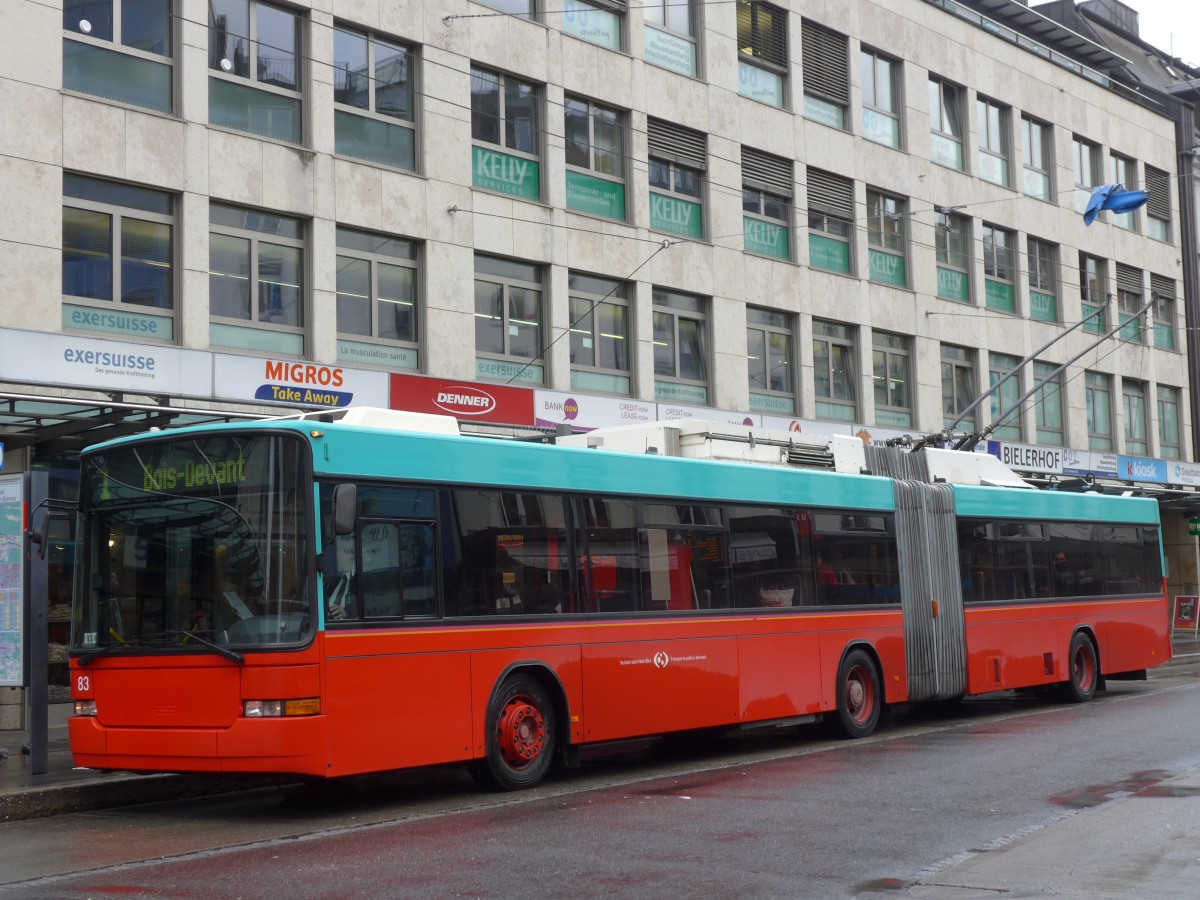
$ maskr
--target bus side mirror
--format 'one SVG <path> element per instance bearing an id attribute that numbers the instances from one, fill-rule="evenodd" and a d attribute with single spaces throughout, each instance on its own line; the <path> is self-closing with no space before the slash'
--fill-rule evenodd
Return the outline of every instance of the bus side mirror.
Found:
<path id="1" fill-rule="evenodd" d="M 36 550 L 36 557 L 40 560 L 44 559 L 47 551 L 50 514 L 48 509 L 35 510 L 28 533 L 30 542 Z"/>
<path id="2" fill-rule="evenodd" d="M 333 511 L 334 533 L 338 535 L 349 535 L 354 533 L 356 524 L 357 512 L 357 486 L 349 483 L 336 484 L 333 493 Z"/>

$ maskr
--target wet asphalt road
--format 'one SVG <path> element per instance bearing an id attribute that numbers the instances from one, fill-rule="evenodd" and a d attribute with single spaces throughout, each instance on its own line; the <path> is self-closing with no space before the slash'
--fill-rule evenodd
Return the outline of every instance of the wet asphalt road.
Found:
<path id="1" fill-rule="evenodd" d="M 811 728 L 678 749 L 635 744 L 587 755 L 582 770 L 561 774 L 534 791 L 513 795 L 484 794 L 459 770 L 436 770 L 351 780 L 304 791 L 271 791 L 65 816 L 0 826 L 0 897 L 409 897 L 450 896 L 537 897 L 579 896 L 902 897 L 905 886 L 961 859 L 1200 766 L 1200 681 L 1194 667 L 1177 666 L 1155 674 L 1148 683 L 1111 683 L 1109 692 L 1086 706 L 1053 706 L 1009 695 L 964 703 L 953 711 L 903 713 L 868 741 L 828 741 Z"/>

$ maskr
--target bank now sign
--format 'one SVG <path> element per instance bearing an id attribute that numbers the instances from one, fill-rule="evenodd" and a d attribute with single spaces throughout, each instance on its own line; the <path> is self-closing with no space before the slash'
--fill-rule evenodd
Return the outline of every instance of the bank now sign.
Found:
<path id="1" fill-rule="evenodd" d="M 463 421 L 474 421 L 511 425 L 532 425 L 534 421 L 534 393 L 529 389 L 483 383 L 462 382 L 393 373 L 390 377 L 390 405 L 392 409 L 452 416 Z"/>

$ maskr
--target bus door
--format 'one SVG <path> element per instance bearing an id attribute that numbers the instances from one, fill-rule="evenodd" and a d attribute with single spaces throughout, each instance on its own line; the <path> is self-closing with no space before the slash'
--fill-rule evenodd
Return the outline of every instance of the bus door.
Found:
<path id="1" fill-rule="evenodd" d="M 959 565 L 953 489 L 949 484 L 932 484 L 896 479 L 895 484 L 897 536 L 908 677 L 908 698 L 915 701 L 961 697 L 966 691 L 966 677 L 964 612 Z"/>

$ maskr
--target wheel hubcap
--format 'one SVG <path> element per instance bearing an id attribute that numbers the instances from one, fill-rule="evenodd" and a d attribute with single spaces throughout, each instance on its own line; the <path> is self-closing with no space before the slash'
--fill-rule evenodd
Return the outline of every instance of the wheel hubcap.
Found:
<path id="1" fill-rule="evenodd" d="M 862 722 L 869 718 L 873 701 L 871 684 L 869 678 L 863 670 L 856 668 L 850 672 L 846 687 L 846 704 L 847 710 L 855 721 Z"/>
<path id="2" fill-rule="evenodd" d="M 546 738 L 545 720 L 541 712 L 527 696 L 516 696 L 507 702 L 498 719 L 498 747 L 501 755 L 507 764 L 515 768 L 523 767 L 536 759 L 544 747 Z"/>
<path id="3" fill-rule="evenodd" d="M 1090 689 L 1094 678 L 1094 667 L 1092 658 L 1088 648 L 1081 646 L 1076 652 L 1074 663 L 1075 681 L 1079 689 L 1086 692 Z"/>

